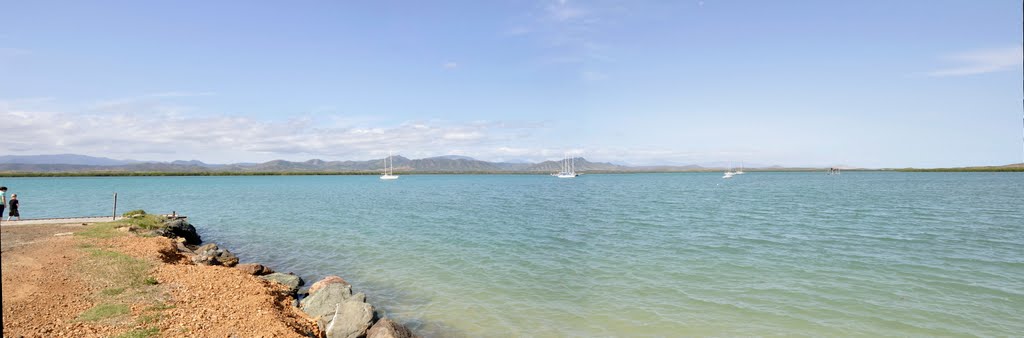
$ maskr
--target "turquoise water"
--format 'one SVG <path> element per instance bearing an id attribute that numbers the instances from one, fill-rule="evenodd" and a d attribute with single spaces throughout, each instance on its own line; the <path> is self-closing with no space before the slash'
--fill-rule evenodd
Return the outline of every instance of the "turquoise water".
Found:
<path id="1" fill-rule="evenodd" d="M 261 262 L 312 280 L 330 274 L 342 275 L 392 317 L 410 325 L 426 336 L 939 336 L 1014 336 L 1024 330 L 1024 173 L 903 173 L 849 172 L 837 177 L 816 173 L 750 173 L 727 181 L 716 174 L 587 175 L 571 180 L 535 175 L 409 175 L 388 183 L 371 176 L 62 178 L 0 178 L 0 182 L 22 197 L 21 215 L 29 218 L 110 214 L 110 193 L 119 192 L 119 210 L 175 211 L 188 215 L 206 240 L 222 243 L 248 261 Z"/>

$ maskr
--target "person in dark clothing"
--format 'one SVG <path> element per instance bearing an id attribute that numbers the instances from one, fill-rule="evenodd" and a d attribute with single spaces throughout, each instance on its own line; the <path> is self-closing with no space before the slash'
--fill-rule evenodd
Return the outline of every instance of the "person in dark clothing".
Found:
<path id="1" fill-rule="evenodd" d="M 16 217 L 19 222 L 20 220 L 20 214 L 18 210 L 19 204 L 20 204 L 17 198 L 17 194 L 12 194 L 11 198 L 8 204 L 10 210 L 8 214 L 8 221 L 10 221 L 12 217 Z"/>
<path id="2" fill-rule="evenodd" d="M 7 204 L 6 193 L 8 188 L 4 186 L 0 186 L 0 220 L 2 220 L 3 212 Z"/>

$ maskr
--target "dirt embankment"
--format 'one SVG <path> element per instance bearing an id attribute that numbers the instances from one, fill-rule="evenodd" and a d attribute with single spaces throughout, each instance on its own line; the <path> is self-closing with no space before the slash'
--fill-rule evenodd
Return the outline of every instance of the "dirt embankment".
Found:
<path id="1" fill-rule="evenodd" d="M 157 337 L 303 337 L 320 335 L 315 322 L 292 305 L 293 299 L 286 287 L 260 279 L 236 269 L 217 266 L 192 265 L 178 254 L 173 240 L 162 237 L 138 237 L 107 227 L 72 225 L 38 225 L 2 226 L 3 337 Z"/>

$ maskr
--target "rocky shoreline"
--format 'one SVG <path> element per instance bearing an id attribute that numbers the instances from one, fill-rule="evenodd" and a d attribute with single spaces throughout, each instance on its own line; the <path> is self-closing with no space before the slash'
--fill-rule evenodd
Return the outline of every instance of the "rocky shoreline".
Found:
<path id="1" fill-rule="evenodd" d="M 275 289 L 269 283 L 284 285 L 287 289 L 287 297 L 293 298 L 292 305 L 313 320 L 320 331 L 314 336 L 330 338 L 404 338 L 419 337 L 406 327 L 385 317 L 366 301 L 366 296 L 362 293 L 353 293 L 351 285 L 339 276 L 328 276 L 314 283 L 309 288 L 301 288 L 305 283 L 302 278 L 292 273 L 276 272 L 271 268 L 258 263 L 250 263 L 240 264 L 239 258 L 228 250 L 214 243 L 204 243 L 194 226 L 185 218 L 178 217 L 167 221 L 160 227 L 149 229 L 133 226 L 122 228 L 127 231 L 146 236 L 160 236 L 172 239 L 179 255 L 183 257 L 180 261 L 198 265 L 217 266 L 236 269 L 264 280 L 271 289 Z"/>

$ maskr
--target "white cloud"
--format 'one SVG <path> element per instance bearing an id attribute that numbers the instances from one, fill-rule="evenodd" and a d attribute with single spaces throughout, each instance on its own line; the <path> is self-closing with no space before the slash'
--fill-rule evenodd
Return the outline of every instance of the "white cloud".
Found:
<path id="1" fill-rule="evenodd" d="M 557 160 L 567 153 L 594 161 L 647 165 L 654 164 L 689 164 L 712 160 L 753 159 L 750 152 L 742 154 L 653 147 L 599 146 L 557 146 L 562 134 L 541 123 L 513 123 L 481 121 L 456 123 L 441 121 L 411 121 L 395 125 L 349 124 L 333 124 L 334 116 L 305 115 L 282 120 L 225 115 L 204 116 L 184 114 L 98 112 L 72 113 L 49 110 L 24 110 L 0 100 L 0 135 L 6 136 L 0 146 L 0 154 L 40 154 L 69 153 L 146 160 L 198 159 L 210 163 L 259 162 L 275 159 L 301 161 L 313 158 L 328 160 L 361 160 L 384 157 L 389 151 L 411 158 L 458 154 L 490 161 L 532 161 Z M 553 139 L 544 131 L 559 135 Z"/>
<path id="2" fill-rule="evenodd" d="M 569 21 L 584 18 L 588 13 L 583 8 L 571 5 L 566 0 L 559 0 L 548 5 L 545 9 L 549 18 L 558 21 Z"/>
<path id="3" fill-rule="evenodd" d="M 442 138 L 446 140 L 463 141 L 473 140 L 477 140 L 481 139 L 485 137 L 485 135 L 479 131 L 473 130 L 475 131 L 455 131 L 447 132 L 442 135 Z"/>
<path id="4" fill-rule="evenodd" d="M 185 159 L 198 158 L 217 163 L 236 161 L 261 161 L 275 158 L 304 159 L 319 157 L 330 159 L 363 159 L 379 157 L 391 150 L 403 155 L 421 157 L 443 155 L 445 149 L 460 149 L 467 153 L 492 148 L 495 143 L 513 142 L 529 136 L 531 129 L 542 128 L 532 124 L 489 122 L 452 123 L 441 121 L 412 121 L 396 125 L 382 126 L 353 125 L 350 120 L 333 115 L 325 116 L 306 115 L 283 120 L 224 115 L 202 115 L 187 113 L 192 107 L 173 109 L 159 101 L 140 105 L 118 102 L 93 104 L 73 112 L 23 108 L 19 102 L 0 100 L 0 134 L 5 135 L 5 142 L 0 143 L 0 153 L 13 154 L 76 153 L 138 159 Z M 339 124 L 330 123 L 337 120 L 344 122 Z"/>
<path id="5" fill-rule="evenodd" d="M 445 69 L 454 69 L 458 67 L 459 66 L 457 62 L 451 61 L 445 63 L 441 66 Z"/>
<path id="6" fill-rule="evenodd" d="M 603 2 L 592 2 L 580 3 L 564 0 L 540 0 L 531 13 L 517 18 L 505 32 L 505 36 L 514 36 L 527 35 L 542 47 L 540 53 L 534 56 L 535 62 L 540 66 L 566 68 L 580 68 L 588 66 L 596 66 L 602 63 L 614 61 L 612 46 L 602 41 L 606 35 L 606 31 L 615 27 L 615 22 L 622 18 L 626 7 L 619 3 Z M 581 81 L 595 81 L 594 77 L 583 75 Z M 581 68 L 574 71 L 581 72 Z"/>
<path id="7" fill-rule="evenodd" d="M 146 97 L 192 97 L 213 96 L 217 94 L 213 92 L 200 92 L 178 91 L 170 91 L 168 92 L 153 93 L 149 94 L 143 96 Z"/>
<path id="8" fill-rule="evenodd" d="M 962 76 L 980 74 L 1012 70 L 1021 68 L 1024 58 L 1024 46 L 1018 46 L 1014 47 L 976 50 L 952 55 L 945 57 L 948 59 L 960 63 L 961 65 L 949 68 L 929 72 L 928 75 L 937 77 L 954 76 Z"/>

